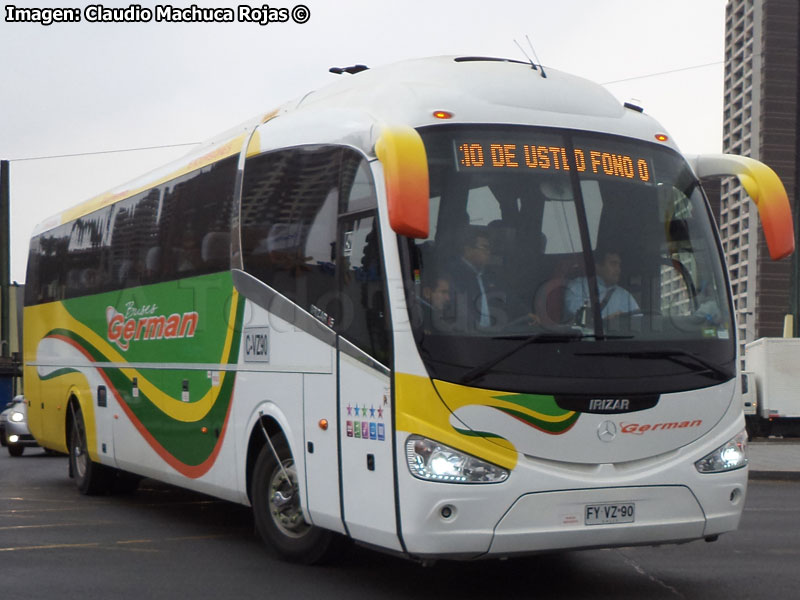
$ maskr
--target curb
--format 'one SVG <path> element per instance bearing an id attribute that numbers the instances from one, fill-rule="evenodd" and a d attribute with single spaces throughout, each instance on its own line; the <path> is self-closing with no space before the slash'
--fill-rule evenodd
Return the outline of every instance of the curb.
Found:
<path id="1" fill-rule="evenodd" d="M 800 471 L 789 471 L 767 470 L 752 471 L 752 469 L 749 473 L 749 480 L 767 480 L 790 481 L 800 481 Z"/>

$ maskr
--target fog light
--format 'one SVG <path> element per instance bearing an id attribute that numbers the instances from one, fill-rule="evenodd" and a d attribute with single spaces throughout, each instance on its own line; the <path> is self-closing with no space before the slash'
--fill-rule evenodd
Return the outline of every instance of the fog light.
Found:
<path id="1" fill-rule="evenodd" d="M 13 434 L 8 437 L 8 442 L 13 444 L 18 442 L 19 440 L 19 436 L 15 434 Z"/>

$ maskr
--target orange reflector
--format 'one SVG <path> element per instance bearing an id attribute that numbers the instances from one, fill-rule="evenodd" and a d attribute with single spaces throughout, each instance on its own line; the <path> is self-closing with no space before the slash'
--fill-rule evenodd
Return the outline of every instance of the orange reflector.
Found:
<path id="1" fill-rule="evenodd" d="M 439 110 L 432 113 L 435 118 L 440 119 L 450 119 L 454 116 L 452 112 Z"/>
<path id="2" fill-rule="evenodd" d="M 208 433 L 208 428 L 204 426 L 204 427 L 201 428 L 201 432 L 204 434 Z"/>
<path id="3" fill-rule="evenodd" d="M 667 140 L 669 139 L 667 135 L 659 133 L 655 135 L 655 139 L 658 141 L 663 142 L 669 141 Z"/>
<path id="4" fill-rule="evenodd" d="M 326 419 L 320 419 L 319 423 L 319 427 L 323 430 L 327 430 L 328 428 L 328 420 Z"/>

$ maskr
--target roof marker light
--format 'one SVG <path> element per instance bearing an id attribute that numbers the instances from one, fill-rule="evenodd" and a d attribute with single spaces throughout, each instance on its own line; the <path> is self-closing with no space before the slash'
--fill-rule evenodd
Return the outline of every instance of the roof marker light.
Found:
<path id="1" fill-rule="evenodd" d="M 442 120 L 450 119 L 454 116 L 452 112 L 441 110 L 437 110 L 432 113 L 433 116 L 438 119 L 444 119 Z"/>
<path id="2" fill-rule="evenodd" d="M 669 140 L 668 136 L 662 133 L 660 133 L 655 135 L 656 140 L 661 142 L 665 142 Z"/>

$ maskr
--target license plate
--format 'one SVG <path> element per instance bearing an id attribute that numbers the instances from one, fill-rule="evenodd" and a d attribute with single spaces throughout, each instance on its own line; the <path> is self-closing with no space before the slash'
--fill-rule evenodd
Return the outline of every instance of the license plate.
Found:
<path id="1" fill-rule="evenodd" d="M 594 504 L 585 506 L 585 525 L 598 525 L 622 523 L 632 523 L 635 519 L 635 503 L 611 503 L 607 504 Z"/>

